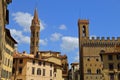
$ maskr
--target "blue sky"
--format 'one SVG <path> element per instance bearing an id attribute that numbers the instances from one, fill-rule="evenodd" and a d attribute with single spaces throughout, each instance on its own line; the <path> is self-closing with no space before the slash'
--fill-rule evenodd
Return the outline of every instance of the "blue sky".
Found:
<path id="1" fill-rule="evenodd" d="M 18 42 L 18 50 L 19 52 L 26 51 L 28 54 L 29 52 L 30 34 L 30 30 L 31 20 L 33 16 L 34 10 L 36 7 L 37 9 L 39 14 L 39 18 L 41 23 L 40 40 L 40 50 L 45 50 L 58 51 L 62 53 L 60 54 L 67 54 L 69 62 L 74 62 L 78 61 L 78 29 L 77 22 L 79 18 L 82 19 L 88 19 L 90 23 L 89 26 L 90 37 L 91 36 L 98 36 L 103 37 L 101 36 L 110 37 L 114 36 L 116 37 L 120 35 L 120 9 L 120 4 L 119 6 L 120 0 L 12 0 L 12 2 L 8 7 L 10 11 L 10 24 L 6 26 L 8 27 L 6 28 L 10 28 L 12 35 Z"/>

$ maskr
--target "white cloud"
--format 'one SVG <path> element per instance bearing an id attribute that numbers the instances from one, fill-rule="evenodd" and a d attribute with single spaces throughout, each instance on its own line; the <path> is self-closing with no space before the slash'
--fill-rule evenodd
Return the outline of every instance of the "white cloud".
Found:
<path id="1" fill-rule="evenodd" d="M 28 43 L 29 45 L 30 41 L 30 37 L 26 36 L 23 35 L 22 31 L 19 31 L 14 29 L 10 29 L 12 35 L 18 43 Z"/>
<path id="2" fill-rule="evenodd" d="M 25 36 L 22 32 L 23 31 L 19 31 L 14 29 L 10 29 L 11 34 L 15 39 L 18 43 L 18 44 L 22 43 L 23 44 L 30 44 L 30 37 L 29 36 Z M 40 44 L 44 46 L 47 45 L 47 39 L 41 39 L 40 42 Z"/>
<path id="3" fill-rule="evenodd" d="M 68 28 L 63 24 L 61 25 L 60 25 L 59 29 L 62 30 L 66 30 Z"/>
<path id="4" fill-rule="evenodd" d="M 47 39 L 40 39 L 40 43 L 38 43 L 44 46 L 48 45 L 47 44 Z"/>
<path id="5" fill-rule="evenodd" d="M 61 38 L 62 34 L 58 33 L 53 33 L 51 36 L 50 40 L 55 41 L 57 41 Z"/>
<path id="6" fill-rule="evenodd" d="M 74 62 L 79 62 L 79 52 L 75 53 L 77 54 L 74 59 L 76 61 Z"/>
<path id="7" fill-rule="evenodd" d="M 31 22 L 33 18 L 33 17 L 30 13 L 20 12 L 15 12 L 17 13 L 13 13 L 12 15 L 14 18 L 12 19 L 16 21 L 15 22 L 21 26 L 21 28 L 22 26 L 25 32 L 31 31 L 30 30 Z M 45 23 L 42 22 L 44 21 L 40 21 L 40 26 L 41 28 L 39 29 L 43 30 L 45 27 Z"/>
<path id="8" fill-rule="evenodd" d="M 41 19 L 40 22 L 40 31 L 44 30 L 46 25 Z"/>
<path id="9" fill-rule="evenodd" d="M 72 51 L 78 48 L 78 38 L 74 37 L 66 36 L 67 37 L 62 37 L 62 42 L 61 46 L 63 50 L 68 51 Z"/>
<path id="10" fill-rule="evenodd" d="M 19 24 L 20 26 L 24 28 L 24 31 L 30 31 L 31 19 L 32 21 L 33 16 L 31 14 L 22 12 L 15 12 L 17 13 L 13 13 L 12 15 L 14 18 L 12 19 L 16 21 L 15 22 Z"/>

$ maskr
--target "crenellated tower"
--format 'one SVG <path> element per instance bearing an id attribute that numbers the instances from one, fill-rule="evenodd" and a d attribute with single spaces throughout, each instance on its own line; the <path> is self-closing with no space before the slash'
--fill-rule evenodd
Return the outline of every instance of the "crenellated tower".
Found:
<path id="1" fill-rule="evenodd" d="M 36 55 L 36 54 L 39 50 L 39 38 L 40 26 L 40 22 L 39 21 L 37 9 L 35 9 L 34 13 L 34 17 L 33 17 L 30 29 L 31 29 L 31 33 L 30 46 L 30 54 L 32 54 Z"/>
<path id="2" fill-rule="evenodd" d="M 101 51 L 110 52 L 114 52 L 115 50 L 115 46 L 116 46 L 120 47 L 120 37 L 114 38 L 116 37 L 109 38 L 111 37 L 99 37 L 93 38 L 95 37 L 90 38 L 89 35 L 89 21 L 87 20 L 80 20 L 79 18 L 78 22 L 78 26 L 79 42 L 79 54 L 80 60 L 79 58 L 80 66 L 80 80 L 104 80 L 105 76 L 102 75 L 105 73 L 102 73 L 103 65 L 100 57 L 100 53 Z"/>
<path id="3" fill-rule="evenodd" d="M 87 20 L 80 20 L 79 18 L 78 23 L 79 34 L 79 38 L 82 39 L 89 37 L 89 26 L 88 28 L 89 24 L 89 21 Z"/>

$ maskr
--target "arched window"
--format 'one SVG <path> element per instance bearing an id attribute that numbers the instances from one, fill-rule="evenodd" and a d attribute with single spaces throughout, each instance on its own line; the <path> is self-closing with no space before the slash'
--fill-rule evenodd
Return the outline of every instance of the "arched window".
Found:
<path id="1" fill-rule="evenodd" d="M 103 53 L 106 51 L 102 50 L 99 52 Z"/>
<path id="2" fill-rule="evenodd" d="M 39 56 L 38 51 L 35 57 L 38 58 L 39 58 Z"/>
<path id="3" fill-rule="evenodd" d="M 84 24 L 82 30 L 83 32 L 83 36 L 82 34 L 83 37 L 86 36 L 86 26 Z"/>
<path id="4" fill-rule="evenodd" d="M 39 32 L 36 32 L 37 37 L 39 37 Z"/>
<path id="5" fill-rule="evenodd" d="M 38 41 L 36 41 L 36 46 L 38 46 Z"/>
<path id="6" fill-rule="evenodd" d="M 41 75 L 41 69 L 39 67 L 37 70 L 37 75 Z"/>
<path id="7" fill-rule="evenodd" d="M 87 61 L 90 61 L 90 58 L 88 58 Z"/>
<path id="8" fill-rule="evenodd" d="M 32 33 L 32 37 L 34 37 L 35 36 L 35 32 L 33 31 Z"/>
<path id="9" fill-rule="evenodd" d="M 90 74 L 91 74 L 91 69 L 87 69 L 87 73 Z"/>

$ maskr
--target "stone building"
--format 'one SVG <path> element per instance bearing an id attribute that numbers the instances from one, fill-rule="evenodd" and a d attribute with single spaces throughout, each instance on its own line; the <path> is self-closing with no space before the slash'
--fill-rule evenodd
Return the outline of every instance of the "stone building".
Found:
<path id="1" fill-rule="evenodd" d="M 71 69 L 69 69 L 68 74 L 68 80 L 72 80 L 72 73 Z"/>
<path id="2" fill-rule="evenodd" d="M 116 51 L 110 52 L 101 51 L 100 53 L 101 59 L 103 63 L 103 69 L 102 73 L 104 77 L 104 80 L 120 80 L 120 51 Z M 120 50 L 120 49 L 119 48 L 119 50 Z"/>
<path id="3" fill-rule="evenodd" d="M 5 28 L 7 23 L 8 25 L 9 23 L 9 10 L 7 8 L 8 4 L 12 2 L 12 0 L 0 0 L 0 80 L 9 80 L 11 76 L 12 72 L 12 64 L 13 58 L 12 54 L 13 54 L 15 48 L 14 45 L 18 43 L 12 38 L 12 37 L 10 33 L 10 30 Z"/>
<path id="4" fill-rule="evenodd" d="M 61 53 L 60 52 L 50 51 L 41 51 L 39 52 L 40 54 L 41 59 L 43 59 L 54 63 L 62 66 L 62 77 L 63 79 L 61 80 L 67 80 L 68 76 L 68 70 L 69 68 L 68 67 L 69 63 L 68 65 L 68 60 L 66 55 L 61 55 Z"/>
<path id="5" fill-rule="evenodd" d="M 79 69 L 79 63 L 71 63 L 71 77 L 72 79 L 70 80 L 80 80 Z"/>
<path id="6" fill-rule="evenodd" d="M 103 80 L 104 78 L 104 77 L 101 72 L 102 72 L 103 66 L 103 64 L 101 60 L 100 55 L 99 55 L 101 50 L 103 50 L 107 52 L 109 51 L 110 52 L 114 51 L 114 47 L 115 45 L 119 46 L 120 44 L 120 38 L 118 37 L 117 39 L 113 37 L 112 36 L 112 40 L 110 37 L 105 38 L 103 37 L 100 38 L 100 37 L 93 38 L 95 37 L 90 38 L 89 33 L 89 21 L 87 20 L 80 20 L 79 18 L 78 22 L 79 40 L 79 48 L 80 52 L 79 50 L 80 54 L 79 52 L 80 62 L 80 80 Z"/>
<path id="7" fill-rule="evenodd" d="M 4 53 L 2 54 L 2 58 L 1 71 L 1 79 L 4 80 L 9 80 L 11 78 L 12 74 L 13 58 L 13 54 L 15 50 L 15 44 L 17 44 L 17 43 L 12 37 L 10 33 L 10 30 L 9 29 L 5 29 L 5 40 Z"/>
<path id="8" fill-rule="evenodd" d="M 62 66 L 59 64 L 57 64 L 53 62 L 42 59 L 39 58 L 34 56 L 35 55 L 25 53 L 25 52 L 21 53 L 16 53 L 14 54 L 14 58 L 13 65 L 14 65 L 13 67 L 12 80 L 62 80 Z"/>
<path id="9" fill-rule="evenodd" d="M 31 25 L 30 30 L 31 28 L 31 37 L 30 42 L 31 40 L 30 45 L 30 54 L 32 54 L 36 55 L 36 54 L 39 50 L 39 34 L 40 28 L 40 24 L 38 16 L 37 9 L 35 9 L 34 15 Z"/>
<path id="10" fill-rule="evenodd" d="M 27 52 L 19 53 L 18 52 L 14 54 L 13 67 L 12 80 L 40 80 L 38 79 L 45 80 L 67 80 L 67 70 L 66 69 L 66 74 L 65 71 L 63 74 L 63 70 L 65 70 L 66 68 L 62 67 L 65 65 L 67 65 L 67 63 L 65 64 L 62 63 L 62 58 L 63 60 L 65 55 L 60 55 L 60 52 L 46 51 L 39 51 L 36 55 L 30 54 L 25 53 Z M 39 72 L 38 69 L 40 69 L 40 73 L 37 72 Z M 68 65 L 67 67 L 68 70 Z M 34 71 L 33 69 L 34 67 Z"/>

